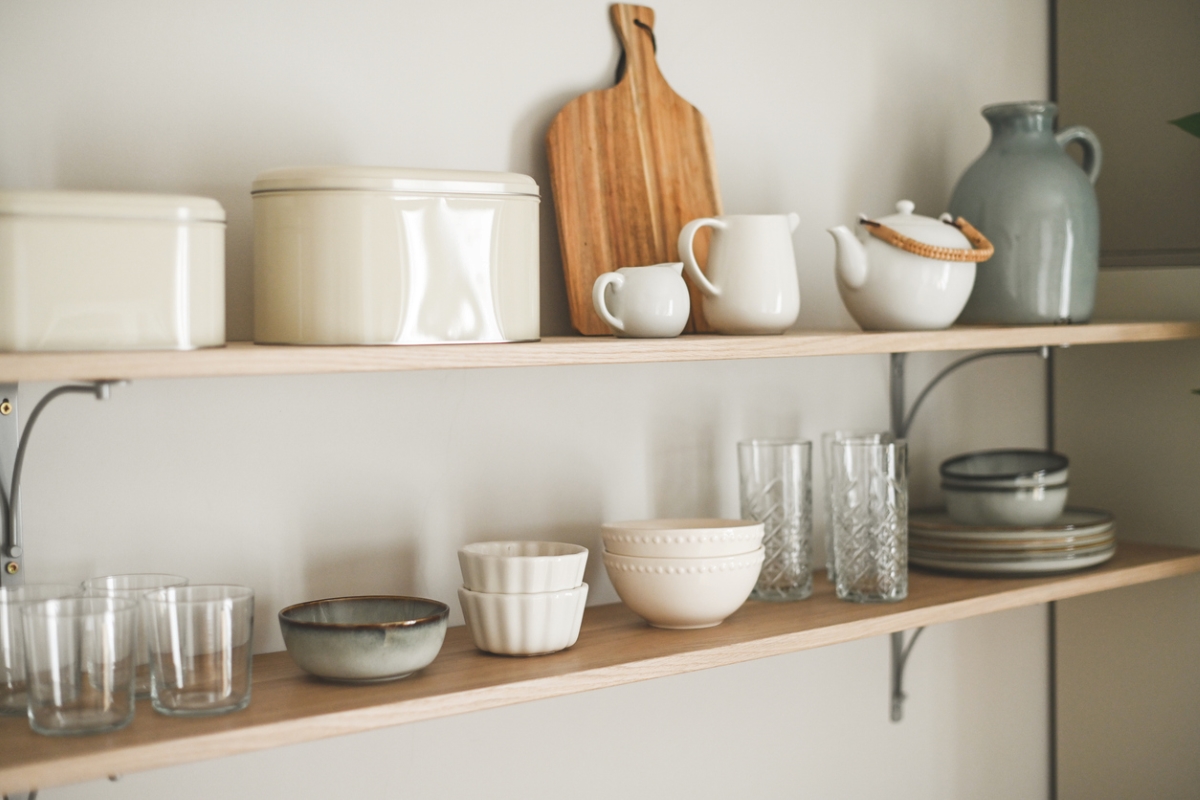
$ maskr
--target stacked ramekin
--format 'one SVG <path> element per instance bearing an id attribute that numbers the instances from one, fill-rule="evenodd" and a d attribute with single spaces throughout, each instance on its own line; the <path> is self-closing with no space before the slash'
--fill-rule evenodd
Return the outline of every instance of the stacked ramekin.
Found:
<path id="1" fill-rule="evenodd" d="M 718 625 L 744 603 L 756 583 L 764 557 L 762 523 L 748 520 L 695 519 L 662 519 L 603 524 L 604 565 L 618 595 L 629 608 L 655 627 L 674 629 L 704 628 Z"/>
<path id="2" fill-rule="evenodd" d="M 555 652 L 572 646 L 578 638 L 589 587 L 583 581 L 588 549 L 579 545 L 553 542 L 520 541 L 469 543 L 458 551 L 464 586 L 458 590 L 461 605 L 476 646 L 486 652 L 507 655 L 539 655 Z"/>

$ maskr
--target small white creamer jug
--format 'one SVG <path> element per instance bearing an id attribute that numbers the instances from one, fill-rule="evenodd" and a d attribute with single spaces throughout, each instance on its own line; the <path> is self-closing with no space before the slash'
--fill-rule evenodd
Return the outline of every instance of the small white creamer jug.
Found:
<path id="1" fill-rule="evenodd" d="M 793 245 L 791 235 L 799 223 L 798 214 L 782 215 L 730 215 L 692 220 L 682 228 L 678 242 L 678 249 L 688 276 L 704 295 L 702 308 L 705 318 L 717 332 L 727 334 L 775 334 L 783 332 L 796 321 L 800 306 L 800 296 Z M 698 229 L 705 226 L 713 227 L 713 235 L 705 274 L 699 268 L 693 250 L 693 240 Z"/>
<path id="2" fill-rule="evenodd" d="M 593 304 L 597 313 L 619 337 L 654 338 L 666 338 L 678 336 L 686 325 L 690 312 L 690 296 L 682 275 L 683 264 L 677 262 L 640 267 L 628 267 L 600 275 L 593 286 Z"/>

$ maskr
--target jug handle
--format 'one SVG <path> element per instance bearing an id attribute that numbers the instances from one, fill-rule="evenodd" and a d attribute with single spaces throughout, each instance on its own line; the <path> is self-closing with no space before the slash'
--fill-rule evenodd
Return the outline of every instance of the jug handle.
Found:
<path id="1" fill-rule="evenodd" d="M 595 310 L 600 317 L 616 332 L 625 332 L 624 323 L 613 315 L 606 306 L 606 289 L 612 283 L 615 289 L 619 289 L 625 284 L 625 276 L 617 272 L 609 272 L 600 275 L 594 283 L 592 297 Z"/>
<path id="2" fill-rule="evenodd" d="M 1058 133 L 1055 138 L 1060 147 L 1064 149 L 1072 142 L 1078 141 L 1083 150 L 1083 156 L 1082 168 L 1087 175 L 1091 183 L 1095 184 L 1100 172 L 1102 160 L 1102 149 L 1098 138 L 1093 131 L 1084 126 L 1072 126 Z"/>
<path id="3" fill-rule="evenodd" d="M 701 292 L 710 297 L 719 297 L 721 293 L 720 289 L 710 282 L 700 269 L 693 250 L 693 243 L 695 235 L 699 228 L 707 226 L 722 230 L 727 227 L 726 223 L 718 219 L 712 218 L 700 218 L 687 223 L 681 230 L 678 241 L 678 250 L 684 264 L 684 268 L 688 276 Z"/>

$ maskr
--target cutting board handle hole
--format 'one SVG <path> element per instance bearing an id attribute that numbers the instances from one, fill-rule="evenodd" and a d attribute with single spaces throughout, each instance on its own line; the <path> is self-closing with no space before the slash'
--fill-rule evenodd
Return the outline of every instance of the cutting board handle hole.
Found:
<path id="1" fill-rule="evenodd" d="M 626 71 L 626 55 L 625 50 L 623 47 L 616 70 L 615 83 L 620 83 Z M 643 29 L 649 34 L 651 41 L 653 50 L 656 55 L 657 47 L 656 38 L 652 28 L 641 20 L 635 19 L 633 21 L 634 25 Z"/>

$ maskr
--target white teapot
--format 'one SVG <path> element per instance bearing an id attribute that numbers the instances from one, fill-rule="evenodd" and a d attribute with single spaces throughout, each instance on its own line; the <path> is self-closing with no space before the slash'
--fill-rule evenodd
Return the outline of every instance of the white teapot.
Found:
<path id="1" fill-rule="evenodd" d="M 829 229 L 835 240 L 837 253 L 836 272 L 839 292 L 848 311 L 864 330 L 929 330 L 949 327 L 961 313 L 971 293 L 975 281 L 976 263 L 990 258 L 994 249 L 984 236 L 963 219 L 953 220 L 945 214 L 939 219 L 914 214 L 914 204 L 906 199 L 896 204 L 898 213 L 875 221 L 860 215 L 858 238 L 844 225 Z"/>

